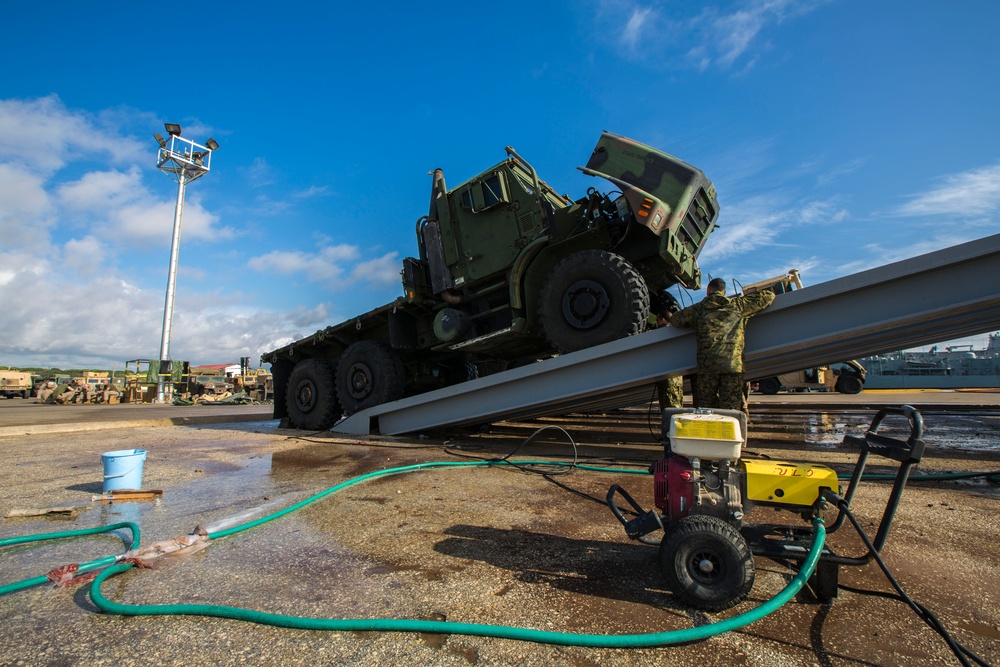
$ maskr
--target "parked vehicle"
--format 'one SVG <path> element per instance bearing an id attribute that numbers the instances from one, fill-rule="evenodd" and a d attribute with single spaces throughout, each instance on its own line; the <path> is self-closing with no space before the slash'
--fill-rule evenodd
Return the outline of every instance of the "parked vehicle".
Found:
<path id="1" fill-rule="evenodd" d="M 764 394 L 773 395 L 784 389 L 791 391 L 803 391 L 812 389 L 835 391 L 846 394 L 856 394 L 862 392 L 867 373 L 864 367 L 855 359 L 836 364 L 801 370 L 770 377 L 760 378 L 751 381 L 751 388 Z M 785 274 L 753 283 L 742 287 L 743 294 L 751 294 L 764 289 L 772 290 L 777 294 L 793 291 L 803 287 L 798 269 L 792 269 Z"/>
<path id="2" fill-rule="evenodd" d="M 18 397 L 27 399 L 31 396 L 33 381 L 31 374 L 27 372 L 10 370 L 0 370 L 0 396 L 7 398 L 11 398 Z"/>
<path id="3" fill-rule="evenodd" d="M 759 379 L 751 382 L 751 387 L 755 386 L 760 393 L 772 395 L 784 389 L 790 391 L 804 391 L 815 389 L 850 394 L 856 394 L 862 392 L 867 373 L 865 369 L 858 361 L 852 360 L 833 366 L 823 366 Z"/>

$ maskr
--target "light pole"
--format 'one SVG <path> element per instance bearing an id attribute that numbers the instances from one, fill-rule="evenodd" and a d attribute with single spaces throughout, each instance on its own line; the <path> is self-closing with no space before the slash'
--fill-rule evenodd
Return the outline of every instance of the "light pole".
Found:
<path id="1" fill-rule="evenodd" d="M 157 133 L 153 134 L 159 145 L 157 167 L 178 183 L 178 190 L 175 208 L 169 269 L 159 356 L 157 403 L 166 403 L 168 393 L 172 394 L 172 383 L 165 379 L 172 376 L 169 348 L 170 342 L 179 246 L 186 185 L 209 172 L 212 152 L 220 145 L 210 137 L 203 146 L 181 137 L 181 128 L 179 124 L 166 123 L 165 127 L 170 139 L 165 139 Z"/>

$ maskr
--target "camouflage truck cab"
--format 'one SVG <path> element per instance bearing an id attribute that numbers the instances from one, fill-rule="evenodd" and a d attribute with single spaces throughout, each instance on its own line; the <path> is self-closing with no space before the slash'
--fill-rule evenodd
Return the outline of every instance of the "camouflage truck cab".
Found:
<path id="1" fill-rule="evenodd" d="M 678 283 L 696 290 L 702 281 L 697 259 L 719 216 L 715 188 L 701 171 L 672 156 L 618 135 L 603 133 L 582 173 L 608 180 L 617 190 L 607 194 L 592 187 L 576 201 L 557 193 L 509 146 L 506 159 L 449 191 L 442 170 L 433 171 L 429 212 L 415 224 L 419 255 L 402 261 L 403 296 L 389 304 L 261 356 L 272 365 L 276 417 L 288 417 L 291 424 L 310 429 L 329 428 L 338 417 L 407 395 L 458 382 L 481 373 L 559 353 L 570 352 L 644 331 L 650 310 L 650 296 Z"/>

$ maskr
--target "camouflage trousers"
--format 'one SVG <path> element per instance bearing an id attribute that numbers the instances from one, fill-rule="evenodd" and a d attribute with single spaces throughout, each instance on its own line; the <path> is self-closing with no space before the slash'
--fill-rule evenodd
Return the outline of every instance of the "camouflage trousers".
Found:
<path id="1" fill-rule="evenodd" d="M 681 376 L 670 376 L 667 380 L 656 383 L 657 394 L 661 413 L 665 409 L 669 407 L 680 408 L 683 403 L 683 384 L 684 378 Z"/>
<path id="2" fill-rule="evenodd" d="M 697 387 L 698 407 L 728 409 L 741 411 L 749 416 L 747 399 L 748 395 L 748 385 L 742 373 L 723 373 L 699 372 L 696 379 Z"/>

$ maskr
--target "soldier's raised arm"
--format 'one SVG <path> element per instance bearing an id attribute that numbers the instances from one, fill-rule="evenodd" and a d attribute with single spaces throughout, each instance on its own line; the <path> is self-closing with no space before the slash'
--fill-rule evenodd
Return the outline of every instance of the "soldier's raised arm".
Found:
<path id="1" fill-rule="evenodd" d="M 759 312 L 772 304 L 775 299 L 775 293 L 770 290 L 764 290 L 750 295 L 739 297 L 741 308 L 744 316 L 750 316 Z"/>

